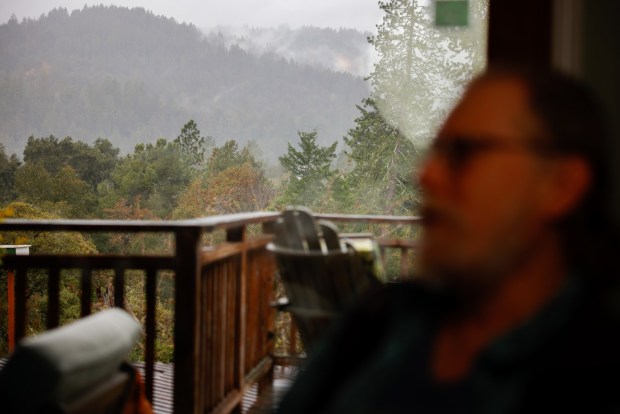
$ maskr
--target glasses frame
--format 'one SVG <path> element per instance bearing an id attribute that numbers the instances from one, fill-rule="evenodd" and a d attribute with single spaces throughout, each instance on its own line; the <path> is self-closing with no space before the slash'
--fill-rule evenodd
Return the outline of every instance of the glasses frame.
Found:
<path id="1" fill-rule="evenodd" d="M 429 155 L 433 156 L 437 156 L 445 160 L 452 171 L 461 171 L 477 157 L 484 153 L 495 152 L 525 152 L 540 156 L 549 157 L 557 153 L 549 144 L 548 140 L 543 139 L 539 137 L 529 137 L 524 139 L 514 140 L 515 139 L 508 140 L 504 137 L 500 137 L 495 135 L 474 135 L 458 134 L 448 136 L 435 138 L 429 148 Z"/>

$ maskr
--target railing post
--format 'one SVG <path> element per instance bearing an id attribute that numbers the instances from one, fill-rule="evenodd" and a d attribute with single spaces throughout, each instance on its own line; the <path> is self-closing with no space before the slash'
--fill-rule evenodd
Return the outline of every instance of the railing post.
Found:
<path id="1" fill-rule="evenodd" d="M 245 375 L 245 347 L 246 331 L 247 297 L 247 255 L 246 228 L 243 226 L 227 230 L 226 238 L 228 242 L 238 242 L 243 244 L 240 261 L 240 266 L 238 278 L 237 300 L 235 312 L 235 324 L 236 328 L 235 343 L 235 364 L 234 386 L 239 390 L 243 391 Z M 241 403 L 234 409 L 233 413 L 241 413 Z"/>
<path id="2" fill-rule="evenodd" d="M 176 269 L 175 308 L 174 361 L 175 365 L 174 376 L 174 412 L 180 414 L 201 412 L 202 391 L 199 386 L 199 339 L 198 296 L 201 291 L 201 282 L 200 243 L 201 233 L 200 228 L 194 227 L 181 228 L 176 233 Z"/>

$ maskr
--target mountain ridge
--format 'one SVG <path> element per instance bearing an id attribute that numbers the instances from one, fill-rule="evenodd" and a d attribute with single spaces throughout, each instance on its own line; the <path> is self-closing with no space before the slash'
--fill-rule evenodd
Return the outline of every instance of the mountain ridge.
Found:
<path id="1" fill-rule="evenodd" d="M 355 105 L 368 95 L 368 87 L 361 77 L 295 62 L 269 50 L 259 54 L 243 50 L 239 45 L 218 43 L 192 25 L 154 14 L 142 8 L 126 8 L 114 6 L 94 6 L 72 11 L 56 9 L 38 19 L 11 20 L 0 26 L 0 140 L 9 152 L 20 152 L 29 136 L 68 136 L 90 143 L 99 137 L 108 138 L 124 152 L 130 152 L 137 143 L 154 141 L 160 137 L 174 139 L 189 119 L 195 119 L 203 135 L 213 136 L 218 144 L 232 138 L 241 143 L 256 141 L 267 158 L 271 160 L 285 151 L 287 142 L 296 140 L 298 131 L 317 130 L 322 144 L 331 143 L 345 135 L 357 115 Z"/>

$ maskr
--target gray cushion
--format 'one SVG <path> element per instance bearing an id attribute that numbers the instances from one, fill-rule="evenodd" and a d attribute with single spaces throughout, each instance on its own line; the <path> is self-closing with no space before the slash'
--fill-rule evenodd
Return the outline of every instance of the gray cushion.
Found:
<path id="1" fill-rule="evenodd" d="M 141 333 L 141 326 L 133 317 L 123 310 L 116 308 L 100 312 L 67 325 L 21 341 L 16 350 L 0 373 L 0 401 L 19 412 L 36 412 L 44 405 L 56 402 L 69 401 L 114 374 L 133 347 Z"/>

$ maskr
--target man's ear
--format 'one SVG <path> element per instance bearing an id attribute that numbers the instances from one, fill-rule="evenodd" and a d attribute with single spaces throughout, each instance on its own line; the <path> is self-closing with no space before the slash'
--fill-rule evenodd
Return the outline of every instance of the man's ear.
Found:
<path id="1" fill-rule="evenodd" d="M 568 214 L 577 207 L 591 186 L 592 174 L 590 166 L 583 158 L 575 156 L 562 156 L 553 161 L 553 166 L 549 172 L 550 175 L 545 193 L 544 213 L 551 219 L 556 219 L 564 216 Z"/>

